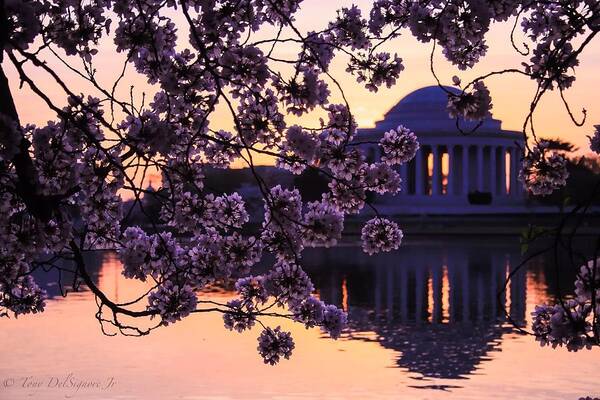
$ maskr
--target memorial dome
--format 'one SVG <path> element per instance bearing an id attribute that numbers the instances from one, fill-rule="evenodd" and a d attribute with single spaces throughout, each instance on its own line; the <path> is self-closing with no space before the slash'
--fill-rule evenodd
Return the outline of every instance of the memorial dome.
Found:
<path id="1" fill-rule="evenodd" d="M 448 92 L 458 94 L 462 91 L 448 86 L 441 87 L 437 86 L 428 86 L 414 91 L 404 97 L 384 115 L 384 119 L 376 123 L 376 130 L 387 130 L 395 128 L 400 124 L 404 125 L 420 135 L 436 135 L 457 134 L 456 119 L 450 117 L 447 110 Z M 498 134 L 502 130 L 501 121 L 494 119 L 490 114 L 477 129 L 477 133 L 492 134 Z M 476 122 L 459 119 L 459 125 L 462 130 L 469 131 L 477 126 Z"/>
<path id="2" fill-rule="evenodd" d="M 501 122 L 490 115 L 480 123 L 450 117 L 447 109 L 448 93 L 460 94 L 460 90 L 452 87 L 429 86 L 414 91 L 404 97 L 385 114 L 383 119 L 377 122 L 373 128 L 359 129 L 359 139 L 365 142 L 367 159 L 372 162 L 381 160 L 381 148 L 376 144 L 386 132 L 402 125 L 413 131 L 418 137 L 420 148 L 413 160 L 398 167 L 402 183 L 402 190 L 399 196 L 381 196 L 380 203 L 389 206 L 388 212 L 394 214 L 452 213 L 457 214 L 482 213 L 519 213 L 524 211 L 526 193 L 518 182 L 519 166 L 523 154 L 524 142 L 522 133 L 502 129 Z"/>

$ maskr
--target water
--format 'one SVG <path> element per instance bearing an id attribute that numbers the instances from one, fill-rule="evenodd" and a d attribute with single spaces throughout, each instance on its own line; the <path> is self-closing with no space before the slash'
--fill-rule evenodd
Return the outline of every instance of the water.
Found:
<path id="1" fill-rule="evenodd" d="M 97 309 L 92 294 L 85 291 L 51 299 L 43 315 L 0 320 L 0 400 L 34 399 L 375 399 L 577 399 L 583 396 L 600 396 L 600 354 L 598 350 L 575 353 L 539 347 L 533 338 L 519 333 L 507 319 L 526 329 L 531 310 L 557 292 L 556 283 L 569 288 L 572 277 L 564 272 L 558 281 L 548 261 L 539 258 L 517 273 L 504 292 L 497 296 L 507 276 L 520 262 L 517 239 L 483 238 L 412 240 L 397 253 L 368 257 L 355 247 L 311 250 L 304 257 L 321 299 L 342 306 L 350 314 L 350 331 L 337 341 L 330 340 L 318 330 L 280 321 L 266 321 L 292 331 L 296 345 L 292 358 L 274 367 L 264 365 L 256 351 L 258 329 L 241 334 L 224 331 L 220 315 L 200 314 L 141 338 L 103 336 L 94 315 Z M 90 264 L 100 287 L 114 300 L 123 302 L 139 295 L 140 285 L 120 277 L 120 264 L 112 253 L 90 255 Z M 226 290 L 217 290 L 205 295 L 223 302 L 234 295 Z M 49 290 L 57 296 L 57 288 L 49 283 Z"/>

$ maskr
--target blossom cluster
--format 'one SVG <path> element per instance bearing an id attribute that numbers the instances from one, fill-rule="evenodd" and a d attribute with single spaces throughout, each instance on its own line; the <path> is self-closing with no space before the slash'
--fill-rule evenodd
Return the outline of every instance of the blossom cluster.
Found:
<path id="1" fill-rule="evenodd" d="M 375 54 L 370 54 L 363 58 L 356 57 L 351 60 L 346 71 L 352 74 L 356 73 L 357 77 L 357 82 L 361 83 L 365 82 L 365 87 L 371 91 L 377 92 L 379 87 L 385 83 L 386 88 L 390 88 L 395 84 L 401 73 L 405 68 L 400 57 L 396 53 L 393 57 L 388 53 L 379 53 Z"/>
<path id="2" fill-rule="evenodd" d="M 477 81 L 474 85 L 472 92 L 465 92 L 458 94 L 449 93 L 448 110 L 450 115 L 454 118 L 463 118 L 470 121 L 478 121 L 482 120 L 490 115 L 490 111 L 492 107 L 490 92 L 482 81 Z"/>
<path id="3" fill-rule="evenodd" d="M 123 276 L 155 285 L 140 301 L 147 301 L 145 315 L 161 318 L 161 324 L 172 324 L 192 314 L 200 305 L 201 289 L 222 280 L 236 279 L 240 298 L 219 306 L 227 329 L 242 331 L 252 327 L 271 302 L 291 312 L 291 317 L 309 327 L 320 326 L 337 339 L 346 324 L 346 313 L 313 297 L 313 284 L 300 265 L 304 247 L 335 245 L 342 236 L 346 215 L 361 213 L 372 194 L 396 194 L 402 183 L 395 166 L 411 161 L 420 147 L 414 134 L 402 126 L 385 133 L 378 145 L 383 155 L 379 162 L 367 159 L 350 105 L 337 103 L 339 83 L 329 72 L 336 53 L 347 55 L 347 71 L 372 91 L 397 84 L 405 67 L 401 56 L 380 50 L 406 27 L 418 41 L 439 43 L 446 58 L 460 69 L 472 68 L 487 52 L 485 36 L 493 22 L 522 17 L 522 30 L 536 43 L 523 72 L 546 89 L 566 89 L 572 84 L 580 50 L 573 45 L 588 29 L 597 30 L 600 11 L 596 1 L 558 1 L 548 8 L 545 2 L 508 0 L 455 2 L 375 0 L 368 14 L 356 6 L 342 8 L 324 29 L 303 33 L 294 25 L 301 0 L 180 1 L 122 0 L 67 1 L 3 1 L 0 25 L 8 32 L 2 44 L 23 82 L 40 94 L 57 116 L 43 126 L 21 125 L 15 111 L 0 112 L 0 301 L 0 314 L 22 314 L 43 311 L 45 294 L 30 274 L 45 260 L 65 258 L 76 260 L 77 277 L 88 274 L 80 252 L 99 249 L 116 249 L 123 263 Z M 568 174 L 564 157 L 540 143 L 523 161 L 522 179 L 534 194 L 546 194 L 565 183 Z M 327 191 L 317 201 L 305 202 L 297 188 L 269 184 L 254 166 L 256 153 L 274 158 L 276 166 L 298 174 L 311 169 L 327 180 Z M 214 191 L 206 177 L 210 170 L 247 165 L 264 200 L 264 212 L 253 215 L 242 193 Z M 449 93 L 448 110 L 453 117 L 476 121 L 486 118 L 492 107 L 490 93 L 482 79 L 466 85 L 461 93 Z M 361 232 L 363 250 L 370 254 L 399 248 L 403 233 L 396 223 L 377 216 L 366 223 Z M 290 356 L 294 345 L 289 334 L 269 327 L 259 337 L 259 352 L 270 365 Z M 123 75 L 111 86 L 103 87 L 96 76 L 98 55 L 112 43 L 124 60 Z M 91 83 L 99 97 L 76 95 L 68 75 L 49 67 L 46 57 L 59 58 L 79 77 Z M 65 106 L 56 104 L 36 86 L 37 76 L 27 77 L 30 65 L 52 78 L 65 94 Z M 136 97 L 134 87 L 121 99 L 117 87 L 129 67 L 146 80 L 155 93 Z M 252 275 L 265 253 L 275 260 L 266 274 Z M 290 123 L 289 114 L 308 118 L 314 113 L 320 117 L 309 127 Z M 131 216 L 135 210 L 147 217 L 154 206 L 158 218 L 140 226 Z M 157 191 L 145 186 L 152 172 L 161 177 Z M 230 130 L 216 127 L 223 111 L 230 117 Z M 582 271 L 578 295 L 585 296 L 589 287 Z M 280 33 L 266 40 L 258 31 L 265 27 Z M 591 149 L 599 152 L 599 128 L 591 139 Z M 116 316 L 112 323 L 121 329 L 116 315 L 124 309 L 107 302 Z M 540 322 L 552 312 L 540 310 Z M 125 196 L 132 206 L 123 210 Z"/>
<path id="4" fill-rule="evenodd" d="M 45 290 L 40 288 L 35 282 L 31 275 L 26 275 L 14 279 L 9 282 L 0 282 L 0 311 L 3 309 L 10 310 L 16 316 L 23 314 L 36 313 L 44 311 L 46 294 Z"/>
<path id="5" fill-rule="evenodd" d="M 180 286 L 171 281 L 167 281 L 161 284 L 157 290 L 151 293 L 148 298 L 149 305 L 147 309 L 156 311 L 160 314 L 162 323 L 165 325 L 178 321 L 187 316 L 196 309 L 197 301 L 196 295 L 191 287 L 186 285 Z"/>
<path id="6" fill-rule="evenodd" d="M 223 316 L 224 324 L 225 328 L 239 332 L 252 328 L 256 322 L 256 316 L 254 313 L 253 303 L 235 299 L 228 302 L 227 305 L 230 309 Z"/>
<path id="7" fill-rule="evenodd" d="M 156 279 L 163 277 L 168 277 L 176 272 L 176 264 L 180 257 L 182 250 L 173 238 L 170 233 L 147 235 L 140 227 L 131 227 L 126 229 L 123 235 L 123 245 L 119 250 L 119 254 L 123 263 L 123 275 L 128 278 L 133 278 L 145 281 L 149 275 Z"/>
<path id="8" fill-rule="evenodd" d="M 541 346 L 551 345 L 554 348 L 561 346 L 566 346 L 569 351 L 576 351 L 586 348 L 590 349 L 593 342 L 589 336 L 592 330 L 592 325 L 589 320 L 591 313 L 591 305 L 582 305 L 574 300 L 567 300 L 562 303 L 553 306 L 543 305 L 538 305 L 532 313 L 532 328 L 537 341 L 539 341 Z"/>
<path id="9" fill-rule="evenodd" d="M 398 248 L 403 237 L 403 233 L 395 222 L 383 218 L 377 217 L 368 221 L 363 228 L 361 234 L 361 239 L 363 243 L 363 250 L 370 255 L 382 251 L 387 252 Z"/>
<path id="10" fill-rule="evenodd" d="M 527 190 L 529 190 L 535 195 L 539 195 L 543 196 L 551 194 L 556 189 L 564 186 L 569 175 L 567 168 L 567 159 L 561 154 L 549 150 L 550 143 L 546 141 L 540 141 L 524 158 L 520 169 L 519 178 Z"/>
<path id="11" fill-rule="evenodd" d="M 389 165 L 394 165 L 408 162 L 414 158 L 420 146 L 415 134 L 407 128 L 401 125 L 395 129 L 385 132 L 380 142 L 382 150 L 382 160 Z"/>
<path id="12" fill-rule="evenodd" d="M 258 339 L 259 344 L 258 347 L 259 354 L 263 357 L 264 363 L 274 365 L 278 363 L 282 357 L 289 359 L 295 346 L 290 333 L 282 331 L 279 326 L 274 329 L 268 328 L 264 329 Z"/>
<path id="13" fill-rule="evenodd" d="M 590 261 L 581 267 L 575 281 L 575 290 L 576 298 L 563 300 L 554 305 L 538 305 L 532 313 L 532 326 L 533 332 L 541 346 L 552 346 L 553 348 L 566 346 L 569 351 L 577 351 L 585 348 L 589 349 L 597 342 L 600 332 L 594 321 L 600 313 L 600 259 Z"/>
<path id="14" fill-rule="evenodd" d="M 305 246 L 317 246 L 321 245 L 327 247 L 334 246 L 341 237 L 344 225 L 344 214 L 339 210 L 327 202 L 322 201 L 309 203 L 303 217 L 303 230 L 302 235 Z"/>

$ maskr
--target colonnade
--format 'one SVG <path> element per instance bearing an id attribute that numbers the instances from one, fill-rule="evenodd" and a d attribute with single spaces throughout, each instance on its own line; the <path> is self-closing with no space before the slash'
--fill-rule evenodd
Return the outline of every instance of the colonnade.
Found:
<path id="1" fill-rule="evenodd" d="M 495 196 L 506 196 L 513 197 L 522 195 L 522 189 L 518 179 L 521 151 L 517 146 L 497 145 L 478 145 L 474 144 L 460 145 L 423 144 L 415 157 L 411 162 L 400 167 L 400 174 L 405 183 L 404 194 L 408 195 L 429 196 L 448 196 L 465 195 L 473 191 L 488 192 Z M 442 161 L 447 157 L 447 162 Z M 443 163 L 448 166 L 443 168 Z"/>

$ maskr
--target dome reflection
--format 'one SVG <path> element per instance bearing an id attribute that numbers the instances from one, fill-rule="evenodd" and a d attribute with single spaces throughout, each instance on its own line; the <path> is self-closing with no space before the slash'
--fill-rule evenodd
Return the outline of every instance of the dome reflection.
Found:
<path id="1" fill-rule="evenodd" d="M 526 269 L 522 268 L 514 274 L 506 291 L 502 290 L 507 277 L 519 263 L 514 244 L 495 244 L 465 245 L 459 242 L 446 241 L 438 244 L 432 242 L 404 246 L 401 251 L 369 258 L 356 248 L 347 248 L 334 252 L 320 250 L 307 253 L 305 262 L 313 267 L 307 267 L 315 282 L 322 300 L 342 306 L 348 311 L 351 331 L 350 338 L 361 340 L 376 340 L 384 347 L 398 351 L 397 365 L 427 377 L 458 379 L 473 373 L 479 363 L 487 359 L 489 351 L 497 351 L 503 334 L 513 331 L 506 314 L 519 326 L 524 325 L 526 316 Z"/>

